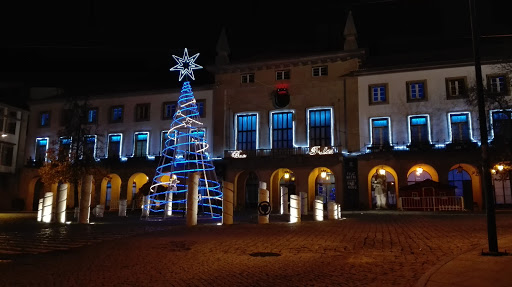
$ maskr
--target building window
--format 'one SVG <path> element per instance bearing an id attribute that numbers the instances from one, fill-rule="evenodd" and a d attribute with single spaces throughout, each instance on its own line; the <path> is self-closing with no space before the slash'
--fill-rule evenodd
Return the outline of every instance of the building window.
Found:
<path id="1" fill-rule="evenodd" d="M 407 91 L 407 100 L 408 102 L 417 101 L 422 101 L 427 99 L 426 90 L 426 81 L 412 81 L 406 83 Z"/>
<path id="2" fill-rule="evenodd" d="M 175 101 L 171 102 L 164 102 L 162 106 L 162 119 L 166 120 L 173 119 L 173 117 L 177 110 L 177 102 Z"/>
<path id="3" fill-rule="evenodd" d="M 322 109 L 310 109 L 308 112 L 308 133 L 309 147 L 318 146 L 332 146 L 332 109 L 328 108 Z"/>
<path id="4" fill-rule="evenodd" d="M 122 134 L 109 134 L 108 137 L 108 147 L 107 154 L 108 158 L 120 158 L 121 154 L 121 150 Z"/>
<path id="5" fill-rule="evenodd" d="M 370 144 L 373 146 L 389 146 L 391 141 L 390 136 L 390 119 L 388 118 L 373 118 L 370 122 L 371 127 L 370 127 L 372 143 Z"/>
<path id="6" fill-rule="evenodd" d="M 150 118 L 150 104 L 148 103 L 144 103 L 146 104 L 137 104 L 135 110 L 135 120 L 138 121 L 148 121 Z"/>
<path id="7" fill-rule="evenodd" d="M 236 116 L 236 149 L 241 150 L 252 150 L 257 149 L 257 114 L 242 114 Z"/>
<path id="8" fill-rule="evenodd" d="M 46 153 L 48 146 L 49 139 L 47 138 L 37 138 L 36 140 L 35 159 L 36 161 L 41 162 L 46 161 Z"/>
<path id="9" fill-rule="evenodd" d="M 42 127 L 49 127 L 50 125 L 50 113 L 49 111 L 45 111 L 40 113 L 39 122 L 39 126 Z"/>
<path id="10" fill-rule="evenodd" d="M 115 106 L 110 108 L 110 122 L 113 123 L 119 123 L 123 121 L 123 106 Z"/>
<path id="11" fill-rule="evenodd" d="M 190 151 L 199 154 L 206 154 L 205 147 L 207 146 L 206 139 L 206 129 L 204 128 L 194 128 L 196 129 L 191 129 L 190 132 L 189 142 L 195 143 L 196 144 L 190 146 Z"/>
<path id="12" fill-rule="evenodd" d="M 466 78 L 464 77 L 461 77 L 457 78 L 446 78 L 446 83 L 447 99 L 454 99 L 463 98 L 468 96 L 467 91 Z"/>
<path id="13" fill-rule="evenodd" d="M 289 80 L 290 78 L 290 70 L 278 70 L 280 71 L 276 71 L 276 80 Z"/>
<path id="14" fill-rule="evenodd" d="M 149 133 L 147 132 L 139 132 L 134 134 L 134 157 L 146 157 L 148 153 L 148 137 Z"/>
<path id="15" fill-rule="evenodd" d="M 327 76 L 328 74 L 328 66 L 326 65 L 322 66 L 317 66 L 312 68 L 312 76 L 315 77 Z"/>
<path id="16" fill-rule="evenodd" d="M 202 99 L 200 100 L 196 100 L 196 104 L 199 115 L 199 117 L 203 118 L 206 117 L 206 100 Z"/>
<path id="17" fill-rule="evenodd" d="M 508 92 L 507 85 L 507 77 L 504 75 L 488 75 L 487 77 L 488 89 L 490 93 L 499 94 L 504 94 L 504 95 Z"/>
<path id="18" fill-rule="evenodd" d="M 249 74 L 245 74 L 241 75 L 241 83 L 254 83 L 255 77 L 254 73 L 247 73 Z"/>
<path id="19" fill-rule="evenodd" d="M 88 160 L 92 160 L 95 159 L 96 155 L 95 153 L 96 151 L 96 136 L 94 135 L 86 135 L 84 138 L 83 155 L 82 155 L 84 159 Z"/>
<path id="20" fill-rule="evenodd" d="M 449 113 L 450 128 L 451 138 L 452 143 L 456 143 L 465 142 L 471 141 L 471 130 L 470 117 L 470 113 Z"/>
<path id="21" fill-rule="evenodd" d="M 409 134 L 410 138 L 409 140 L 411 144 L 421 144 L 430 143 L 429 128 L 429 117 L 424 115 L 419 115 L 417 116 L 409 116 Z"/>
<path id="22" fill-rule="evenodd" d="M 505 204 L 512 204 L 512 191 L 510 179 L 512 175 L 509 171 L 505 171 L 501 174 L 496 174 L 492 175 L 493 179 L 493 184 L 495 196 L 495 203 L 500 205 Z"/>
<path id="23" fill-rule="evenodd" d="M 375 104 L 387 104 L 388 102 L 388 96 L 387 98 L 388 90 L 388 85 L 386 84 L 375 84 L 369 86 L 369 101 L 370 105 Z"/>
<path id="24" fill-rule="evenodd" d="M 6 143 L 0 143 L 0 165 L 9 167 L 12 166 L 13 162 L 14 144 Z"/>
<path id="25" fill-rule="evenodd" d="M 494 137 L 494 141 L 501 142 L 511 142 L 512 138 L 512 110 L 497 110 L 495 111 L 491 111 L 492 117 L 491 116 L 492 128 Z"/>
<path id="26" fill-rule="evenodd" d="M 273 149 L 286 148 L 293 148 L 293 112 L 277 112 L 271 114 L 271 124 L 272 130 L 271 134 L 272 138 L 271 140 Z"/>
<path id="27" fill-rule="evenodd" d="M 177 130 L 173 130 L 170 134 L 169 130 L 165 130 L 161 132 L 161 146 L 160 151 L 161 151 L 160 155 L 166 154 L 168 156 L 173 157 L 174 155 L 174 150 L 175 140 L 177 136 Z"/>
<path id="28" fill-rule="evenodd" d="M 58 158 L 61 159 L 69 158 L 71 150 L 71 144 L 72 142 L 71 137 L 60 137 L 59 140 L 59 145 Z"/>
<path id="29" fill-rule="evenodd" d="M 4 132 L 8 134 L 13 134 L 13 136 L 16 132 L 16 128 L 18 120 L 19 122 L 18 116 L 18 112 L 14 111 L 9 111 L 6 109 L 0 109 L 0 132 Z"/>
<path id="30" fill-rule="evenodd" d="M 89 108 L 87 111 L 87 123 L 89 124 L 93 124 L 97 123 L 97 120 L 98 108 Z"/>

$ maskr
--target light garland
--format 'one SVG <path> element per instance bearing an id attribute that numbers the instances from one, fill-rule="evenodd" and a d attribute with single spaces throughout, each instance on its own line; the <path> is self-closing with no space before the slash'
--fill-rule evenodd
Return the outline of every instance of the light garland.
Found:
<path id="1" fill-rule="evenodd" d="M 199 119 L 200 117 L 191 86 L 189 81 L 184 81 L 182 87 L 177 109 L 173 117 L 162 152 L 162 156 L 150 189 L 148 208 L 150 213 L 159 214 L 164 217 L 170 215 L 182 215 L 186 214 L 187 193 L 188 189 L 187 180 L 192 173 L 200 173 L 198 185 L 198 212 L 216 218 L 222 218 L 222 192 L 215 172 L 215 168 L 207 152 L 209 145 L 207 144 L 203 124 Z M 173 56 L 179 63 L 170 70 L 180 70 L 179 81 L 187 74 L 194 80 L 193 69 L 203 68 L 194 63 L 199 53 L 190 58 L 186 49 L 183 58 Z"/>

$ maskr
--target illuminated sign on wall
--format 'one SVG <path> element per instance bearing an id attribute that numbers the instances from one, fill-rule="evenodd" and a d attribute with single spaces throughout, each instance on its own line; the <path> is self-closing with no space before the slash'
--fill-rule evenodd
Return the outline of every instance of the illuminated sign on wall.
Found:
<path id="1" fill-rule="evenodd" d="M 332 154 L 334 153 L 334 149 L 332 148 L 324 147 L 323 149 L 319 146 L 313 146 L 315 147 L 311 147 L 309 153 L 311 155 L 321 155 Z"/>
<path id="2" fill-rule="evenodd" d="M 243 154 L 241 150 L 235 150 L 237 151 L 233 151 L 231 154 L 231 157 L 234 158 L 245 158 L 248 156 L 245 154 Z"/>

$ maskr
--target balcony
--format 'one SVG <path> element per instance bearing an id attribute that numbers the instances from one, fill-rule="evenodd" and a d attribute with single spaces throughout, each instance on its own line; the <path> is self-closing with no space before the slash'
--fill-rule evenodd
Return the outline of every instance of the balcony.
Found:
<path id="1" fill-rule="evenodd" d="M 259 158 L 266 157 L 274 159 L 291 157 L 298 156 L 310 156 L 336 154 L 342 154 L 342 146 L 328 146 L 324 147 L 318 146 L 312 147 L 300 147 L 277 149 L 267 149 L 245 150 L 224 150 L 224 158 L 242 159 L 245 158 Z"/>

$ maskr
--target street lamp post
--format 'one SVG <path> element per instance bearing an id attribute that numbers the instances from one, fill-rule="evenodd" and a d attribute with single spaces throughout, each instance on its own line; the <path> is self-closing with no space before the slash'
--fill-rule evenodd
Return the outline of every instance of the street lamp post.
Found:
<path id="1" fill-rule="evenodd" d="M 485 197 L 487 221 L 489 255 L 499 255 L 498 247 L 496 225 L 495 205 L 494 201 L 493 190 L 491 179 L 491 174 L 488 153 L 488 143 L 487 124 L 484 97 L 480 59 L 479 44 L 479 39 L 480 37 L 476 19 L 475 0 L 469 0 L 470 15 L 473 47 L 473 51 L 475 64 L 476 82 L 479 120 L 481 144 L 482 167 L 481 168 L 483 193 Z"/>

